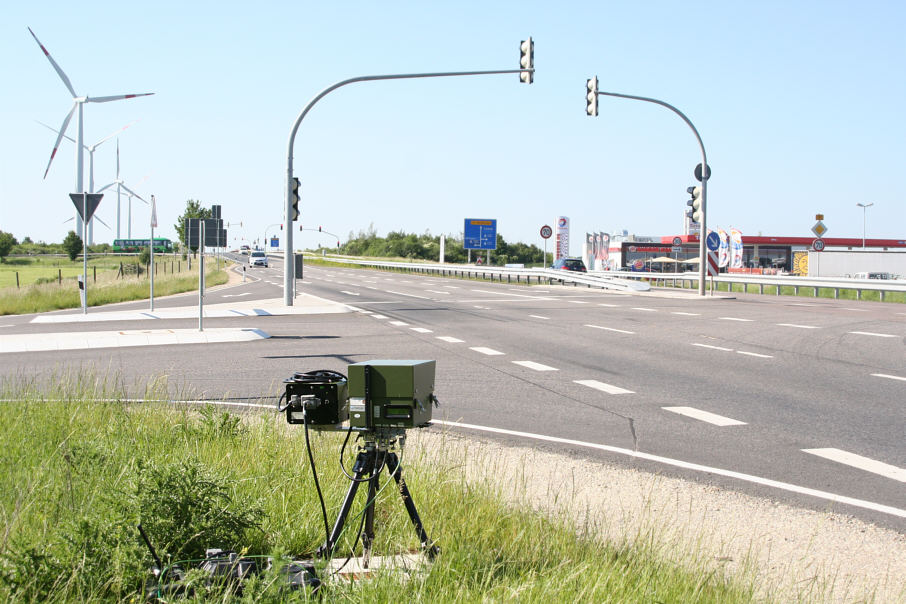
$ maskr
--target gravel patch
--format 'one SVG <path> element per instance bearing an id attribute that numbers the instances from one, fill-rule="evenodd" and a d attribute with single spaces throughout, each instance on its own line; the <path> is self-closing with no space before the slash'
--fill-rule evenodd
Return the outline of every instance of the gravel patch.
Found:
<path id="1" fill-rule="evenodd" d="M 430 450 L 438 463 L 463 467 L 466 481 L 492 486 L 513 505 L 525 505 L 543 513 L 555 515 L 566 514 L 579 533 L 598 536 L 619 546 L 642 542 L 671 560 L 754 582 L 759 597 L 780 602 L 906 602 L 906 535 L 873 525 L 843 514 L 807 510 L 707 485 L 525 447 L 511 447 L 481 438 L 433 430 L 410 431 L 407 446 L 419 451 Z"/>

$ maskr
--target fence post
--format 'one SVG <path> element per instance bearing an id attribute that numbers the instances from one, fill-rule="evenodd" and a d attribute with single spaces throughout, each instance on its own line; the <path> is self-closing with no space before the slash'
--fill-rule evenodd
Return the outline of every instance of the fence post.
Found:
<path id="1" fill-rule="evenodd" d="M 58 269 L 58 284 L 61 284 L 62 280 L 61 269 Z"/>
<path id="2" fill-rule="evenodd" d="M 20 272 L 16 271 L 16 282 L 17 290 L 20 286 L 19 277 L 19 273 Z"/>

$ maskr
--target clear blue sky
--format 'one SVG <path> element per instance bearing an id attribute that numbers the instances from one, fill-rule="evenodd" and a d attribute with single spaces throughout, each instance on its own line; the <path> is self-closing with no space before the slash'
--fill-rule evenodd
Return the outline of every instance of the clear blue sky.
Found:
<path id="1" fill-rule="evenodd" d="M 282 222 L 283 179 L 288 132 L 297 114 L 314 95 L 333 83 L 356 75 L 517 68 L 519 41 L 530 35 L 535 39 L 535 83 L 520 84 L 516 75 L 354 84 L 330 94 L 305 118 L 296 140 L 295 172 L 303 180 L 302 223 L 346 236 L 361 230 L 460 233 L 464 217 L 498 218 L 498 230 L 506 239 L 541 243 L 537 229 L 563 214 L 572 218 L 574 254 L 584 231 L 625 229 L 640 235 L 678 234 L 699 148 L 687 126 L 668 110 L 650 104 L 601 97 L 599 118 L 585 116 L 584 81 L 597 74 L 602 90 L 661 98 L 685 112 L 701 132 L 714 173 L 709 186 L 709 226 L 737 227 L 746 235 L 807 236 L 818 212 L 824 213 L 829 237 L 861 237 L 863 214 L 856 202 L 875 203 L 868 211 L 868 237 L 906 238 L 906 120 L 903 115 L 906 92 L 906 4 L 899 2 L 456 2 L 87 2 L 7 3 L 2 10 L 0 42 L 4 92 L 0 97 L 0 229 L 37 240 L 61 241 L 69 229 L 75 178 L 74 145 L 64 142 L 46 179 L 41 179 L 55 139 L 36 119 L 58 128 L 71 105 L 70 95 L 27 31 L 29 25 L 83 95 L 155 92 L 155 96 L 85 107 L 85 142 L 90 144 L 134 120 L 140 120 L 120 136 L 122 178 L 144 197 L 156 194 L 162 236 L 174 236 L 173 224 L 189 198 L 222 205 L 224 219 L 244 224 L 230 229 L 230 238 L 260 239 L 268 225 Z M 115 140 L 97 150 L 95 176 L 99 187 L 115 178 Z M 133 235 L 147 235 L 149 209 L 140 203 L 134 209 Z M 115 195 L 106 196 L 97 213 L 114 226 Z M 332 240 L 296 231 L 296 243 L 307 247 Z M 114 233 L 98 226 L 96 240 L 111 241 Z"/>

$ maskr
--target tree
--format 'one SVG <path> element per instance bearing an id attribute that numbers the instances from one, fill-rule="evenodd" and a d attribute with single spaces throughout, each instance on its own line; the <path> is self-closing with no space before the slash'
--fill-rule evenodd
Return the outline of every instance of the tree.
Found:
<path id="1" fill-rule="evenodd" d="M 68 254 L 71 261 L 74 261 L 79 254 L 83 252 L 83 240 L 73 231 L 70 230 L 63 242 L 63 249 Z"/>
<path id="2" fill-rule="evenodd" d="M 2 262 L 12 249 L 18 242 L 12 234 L 0 231 L 0 262 Z"/>
<path id="3" fill-rule="evenodd" d="M 210 208 L 201 207 L 201 202 L 192 199 L 186 200 L 186 208 L 184 212 L 178 219 L 174 227 L 177 233 L 179 242 L 184 245 L 186 239 L 185 220 L 188 218 L 212 218 L 212 212 Z M 193 251 L 198 248 L 192 248 Z"/>

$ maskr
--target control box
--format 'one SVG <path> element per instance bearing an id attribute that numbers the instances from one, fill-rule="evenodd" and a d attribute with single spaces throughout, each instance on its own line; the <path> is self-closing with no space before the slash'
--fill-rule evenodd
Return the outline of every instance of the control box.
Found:
<path id="1" fill-rule="evenodd" d="M 378 428 L 409 428 L 425 426 L 430 422 L 432 415 L 432 405 L 434 401 L 435 360 L 371 360 L 348 365 L 349 423 L 351 428 L 370 430 Z"/>

